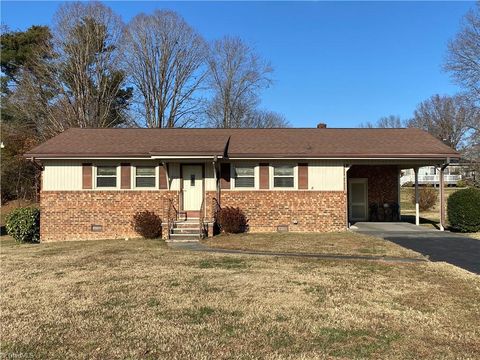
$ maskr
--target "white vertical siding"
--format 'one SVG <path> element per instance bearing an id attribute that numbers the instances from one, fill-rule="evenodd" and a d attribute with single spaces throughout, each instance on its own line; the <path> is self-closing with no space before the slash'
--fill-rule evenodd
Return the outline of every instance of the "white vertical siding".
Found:
<path id="1" fill-rule="evenodd" d="M 216 191 L 216 183 L 213 165 L 211 162 L 206 162 L 205 165 L 205 190 L 208 191 Z"/>
<path id="2" fill-rule="evenodd" d="M 309 190 L 336 191 L 340 191 L 344 190 L 344 168 L 343 164 L 339 163 L 323 161 L 310 161 L 308 168 Z"/>
<path id="3" fill-rule="evenodd" d="M 168 174 L 170 181 L 170 190 L 179 191 L 180 189 L 180 164 L 178 163 L 170 162 L 168 166 L 168 168 L 169 174 Z"/>
<path id="4" fill-rule="evenodd" d="M 64 190 L 82 190 L 82 160 L 50 160 L 44 162 L 43 183 L 43 190 L 47 191 Z M 343 163 L 328 161 L 308 161 L 309 190 L 340 191 L 344 190 L 344 168 Z M 176 191 L 180 190 L 180 163 L 172 162 L 169 165 L 170 189 Z M 205 191 L 216 191 L 216 183 L 214 174 L 213 165 L 209 162 L 205 162 Z M 134 176 L 135 166 L 145 163 L 159 165 L 152 162 L 132 161 L 132 186 L 135 180 Z M 259 183 L 259 170 L 258 163 L 254 163 L 255 167 L 255 189 L 258 189 Z M 113 164 L 118 165 L 121 161 L 94 161 L 94 165 Z M 275 163 L 287 163 L 279 161 L 269 161 L 271 166 Z M 295 184 L 297 184 L 298 173 L 295 170 Z M 158 188 L 158 165 L 157 168 L 157 184 L 156 188 Z M 289 161 L 289 163 L 296 165 L 296 162 Z M 232 176 L 234 174 L 232 165 Z"/>
<path id="5" fill-rule="evenodd" d="M 82 190 L 82 163 L 79 161 L 59 161 L 49 161 L 44 163 L 44 168 L 42 182 L 42 189 L 45 191 L 70 190 Z"/>

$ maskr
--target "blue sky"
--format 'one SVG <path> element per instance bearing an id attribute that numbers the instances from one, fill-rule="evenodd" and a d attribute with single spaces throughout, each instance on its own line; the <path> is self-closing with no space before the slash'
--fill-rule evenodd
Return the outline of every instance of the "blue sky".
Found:
<path id="1" fill-rule="evenodd" d="M 173 2 L 106 2 L 126 21 L 139 12 L 148 13 L 157 8 L 168 8 L 178 12 L 209 41 L 225 35 L 237 35 L 250 42 L 263 57 L 271 61 L 274 68 L 274 85 L 262 93 L 262 107 L 284 114 L 294 127 L 313 127 L 319 122 L 326 122 L 329 127 L 356 127 L 362 122 L 373 121 L 391 114 L 409 118 L 418 103 L 436 93 L 452 95 L 459 90 L 441 68 L 446 52 L 447 42 L 457 33 L 462 16 L 473 6 L 474 2 Z M 59 2 L 17 2 L 1 1 L 1 21 L 12 29 L 25 29 L 34 24 L 49 24 Z"/>

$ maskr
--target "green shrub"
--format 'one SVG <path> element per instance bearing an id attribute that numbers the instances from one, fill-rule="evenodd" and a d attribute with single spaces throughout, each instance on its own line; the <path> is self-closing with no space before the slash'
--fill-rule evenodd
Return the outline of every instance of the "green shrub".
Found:
<path id="1" fill-rule="evenodd" d="M 465 189 L 459 190 L 452 194 L 448 199 L 447 207 L 449 223 L 454 230 L 462 232 L 475 232 L 480 231 L 480 190 L 475 188 L 469 188 Z"/>
<path id="2" fill-rule="evenodd" d="M 12 211 L 6 218 L 6 227 L 7 233 L 19 242 L 39 242 L 40 238 L 40 209 L 33 207 L 25 207 L 23 208 L 18 208 Z"/>
<path id="3" fill-rule="evenodd" d="M 162 221 L 159 216 L 157 216 L 154 212 L 148 211 L 143 211 L 141 212 L 137 212 L 134 216 L 132 225 L 135 231 L 140 235 L 145 238 L 156 238 L 161 235 L 162 227 Z"/>
<path id="4" fill-rule="evenodd" d="M 421 211 L 425 211 L 431 209 L 435 204 L 437 200 L 437 193 L 435 189 L 431 187 L 427 187 L 419 189 L 419 207 Z M 411 199 L 412 202 L 415 206 L 416 202 L 415 192 L 412 192 Z"/>
<path id="5" fill-rule="evenodd" d="M 221 230 L 226 233 L 240 233 L 246 231 L 248 221 L 243 211 L 238 208 L 229 207 L 225 207 L 220 210 L 217 216 L 217 220 Z"/>

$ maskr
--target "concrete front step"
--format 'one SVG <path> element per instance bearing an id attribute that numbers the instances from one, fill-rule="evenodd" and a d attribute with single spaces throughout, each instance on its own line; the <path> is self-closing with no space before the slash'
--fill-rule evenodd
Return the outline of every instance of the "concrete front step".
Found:
<path id="1" fill-rule="evenodd" d="M 170 241 L 199 241 L 200 239 L 200 234 L 198 233 L 191 234 L 185 233 L 173 233 L 171 234 L 170 235 Z"/>
<path id="2" fill-rule="evenodd" d="M 191 228 L 185 227 L 182 227 L 178 228 L 173 228 L 172 231 L 173 234 L 193 234 L 200 235 L 200 231 L 199 227 Z"/>
<path id="3" fill-rule="evenodd" d="M 174 228 L 199 228 L 199 221 L 193 222 L 185 222 L 181 221 L 183 222 L 175 222 L 174 224 Z"/>
<path id="4" fill-rule="evenodd" d="M 183 239 L 175 238 L 171 238 L 166 240 L 165 241 L 165 242 L 170 243 L 194 243 L 199 242 L 200 239 L 199 238 L 193 239 Z"/>

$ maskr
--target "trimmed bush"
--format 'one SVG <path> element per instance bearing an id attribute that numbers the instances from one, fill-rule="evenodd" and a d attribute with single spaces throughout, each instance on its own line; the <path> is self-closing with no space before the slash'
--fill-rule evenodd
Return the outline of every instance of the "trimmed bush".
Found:
<path id="1" fill-rule="evenodd" d="M 437 198 L 437 192 L 434 188 L 430 187 L 427 187 L 419 189 L 419 206 L 420 210 L 425 211 L 431 209 L 436 204 Z M 415 191 L 413 191 L 412 194 L 411 200 L 414 205 L 415 205 L 416 201 L 415 195 Z"/>
<path id="2" fill-rule="evenodd" d="M 462 232 L 475 232 L 480 231 L 480 190 L 475 188 L 469 188 L 455 191 L 448 199 L 447 207 L 449 223 L 454 230 Z"/>
<path id="3" fill-rule="evenodd" d="M 6 218 L 6 227 L 7 233 L 11 236 L 18 242 L 39 242 L 40 238 L 40 209 L 33 207 L 25 207 L 21 208 L 18 208 L 12 211 Z"/>
<path id="4" fill-rule="evenodd" d="M 143 212 L 138 212 L 134 215 L 133 222 L 133 227 L 136 232 L 140 235 L 145 238 L 156 238 L 161 235 L 162 227 L 162 219 L 153 212 L 149 211 L 141 211 Z"/>
<path id="5" fill-rule="evenodd" d="M 222 232 L 229 233 L 238 233 L 245 232 L 247 228 L 248 221 L 243 211 L 238 208 L 229 207 L 225 207 L 220 210 L 217 216 L 217 221 L 220 228 Z"/>

